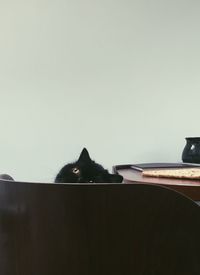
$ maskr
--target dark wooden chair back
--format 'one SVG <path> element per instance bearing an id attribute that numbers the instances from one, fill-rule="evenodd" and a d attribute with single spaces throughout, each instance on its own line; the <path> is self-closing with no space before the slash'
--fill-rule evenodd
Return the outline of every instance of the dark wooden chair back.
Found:
<path id="1" fill-rule="evenodd" d="M 200 208 L 194 202 L 178 193 L 163 187 L 142 184 L 136 185 L 117 184 L 85 185 L 59 184 L 41 184 L 0 181 L 0 275 L 132 275 L 200 275 Z"/>

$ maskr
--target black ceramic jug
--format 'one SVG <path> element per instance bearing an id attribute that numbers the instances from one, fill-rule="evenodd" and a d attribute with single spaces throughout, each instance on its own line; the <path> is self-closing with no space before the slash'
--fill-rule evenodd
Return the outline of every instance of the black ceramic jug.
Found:
<path id="1" fill-rule="evenodd" d="M 200 163 L 200 137 L 187 137 L 186 140 L 186 144 L 182 154 L 182 160 L 183 162 L 192 163 Z"/>

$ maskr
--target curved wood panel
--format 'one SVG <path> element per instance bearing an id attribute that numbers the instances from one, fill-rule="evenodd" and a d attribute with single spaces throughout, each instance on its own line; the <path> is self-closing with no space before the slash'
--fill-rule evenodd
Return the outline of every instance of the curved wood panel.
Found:
<path id="1" fill-rule="evenodd" d="M 128 275 L 132 274 L 143 275 L 184 275 L 188 274 L 199 275 L 200 265 L 200 208 L 192 201 L 174 191 L 161 187 L 141 184 L 137 185 L 115 184 L 87 185 L 57 184 L 40 184 L 0 181 L 0 275 L 7 275 L 112 275 Z"/>

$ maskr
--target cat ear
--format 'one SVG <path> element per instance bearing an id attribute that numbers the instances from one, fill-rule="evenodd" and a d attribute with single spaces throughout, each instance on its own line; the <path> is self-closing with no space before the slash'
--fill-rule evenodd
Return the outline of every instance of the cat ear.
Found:
<path id="1" fill-rule="evenodd" d="M 121 183 L 123 181 L 123 177 L 121 175 L 115 174 L 111 174 L 109 175 L 110 179 L 110 182 L 115 183 Z"/>
<path id="2" fill-rule="evenodd" d="M 90 162 L 91 160 L 91 159 L 88 152 L 86 148 L 84 148 L 81 153 L 79 157 L 78 162 Z"/>

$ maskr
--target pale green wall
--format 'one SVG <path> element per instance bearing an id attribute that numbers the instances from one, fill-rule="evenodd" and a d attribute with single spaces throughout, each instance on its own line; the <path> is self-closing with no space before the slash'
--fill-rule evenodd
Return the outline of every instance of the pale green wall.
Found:
<path id="1" fill-rule="evenodd" d="M 185 143 L 184 136 L 200 136 L 199 118 L 200 114 L 199 100 L 200 96 L 200 2 L 193 0 L 153 0 L 101 0 L 97 1 L 87 0 L 0 0 L 0 122 L 1 126 L 0 143 L 0 172 L 10 173 L 15 179 L 22 180 L 51 181 L 59 168 L 66 162 L 75 160 L 83 146 L 88 147 L 92 157 L 110 169 L 113 164 L 153 161 L 179 161 Z"/>

